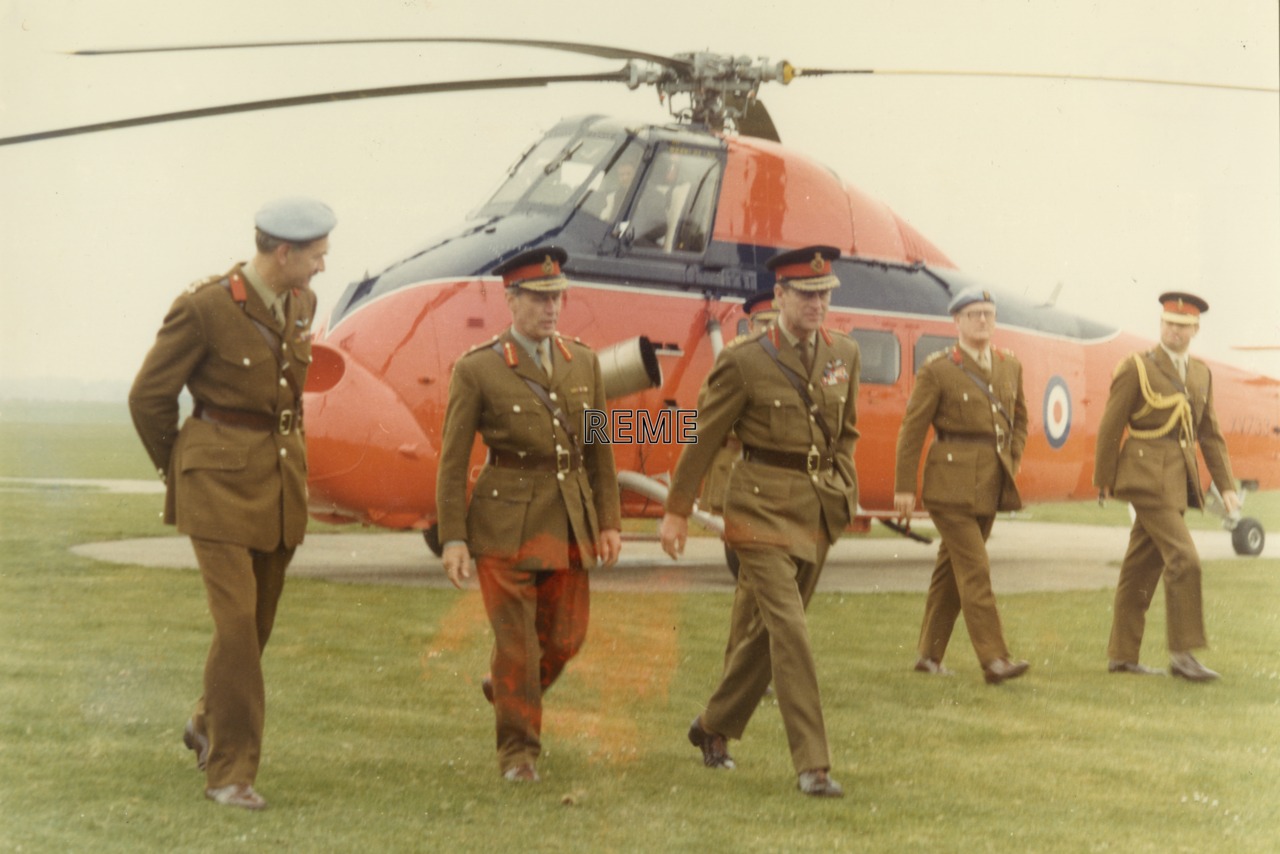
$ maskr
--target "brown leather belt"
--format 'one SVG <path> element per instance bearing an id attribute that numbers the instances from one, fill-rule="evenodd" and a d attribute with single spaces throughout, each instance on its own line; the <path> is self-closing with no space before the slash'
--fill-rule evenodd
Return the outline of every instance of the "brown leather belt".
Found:
<path id="1" fill-rule="evenodd" d="M 564 473 L 582 468 L 580 457 L 565 450 L 555 455 L 541 455 L 527 454 L 523 455 L 513 452 L 494 449 L 489 450 L 489 463 L 494 466 L 525 471 L 537 471 L 557 473 Z"/>
<path id="2" fill-rule="evenodd" d="M 772 466 L 794 470 L 807 474 L 831 470 L 833 466 L 833 459 L 815 450 L 808 453 L 792 452 L 785 452 L 751 446 L 743 446 L 743 456 L 746 460 Z"/>
<path id="3" fill-rule="evenodd" d="M 245 429 L 288 435 L 293 431 L 296 423 L 295 411 L 288 408 L 275 415 L 221 407 L 197 401 L 192 414 L 195 418 L 208 422 Z"/>
<path id="4" fill-rule="evenodd" d="M 943 431 L 935 431 L 937 440 L 944 442 L 954 442 L 992 445 L 996 445 L 996 437 L 992 435 L 974 434 L 964 434 L 950 433 Z"/>

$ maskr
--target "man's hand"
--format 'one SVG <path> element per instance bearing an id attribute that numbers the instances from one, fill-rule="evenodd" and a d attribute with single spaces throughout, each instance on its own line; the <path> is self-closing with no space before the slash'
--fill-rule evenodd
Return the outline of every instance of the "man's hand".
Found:
<path id="1" fill-rule="evenodd" d="M 462 589 L 462 580 L 470 577 L 472 573 L 472 559 L 468 548 L 464 542 L 445 546 L 442 555 L 442 559 L 446 573 L 455 587 Z"/>
<path id="2" fill-rule="evenodd" d="M 603 529 L 600 534 L 600 539 L 597 545 L 597 553 L 605 568 L 617 564 L 621 548 L 621 538 L 619 529 Z"/>
<path id="3" fill-rule="evenodd" d="M 895 492 L 894 497 L 894 506 L 895 510 L 898 514 L 899 519 L 909 518 L 915 509 L 916 500 L 913 492 Z"/>
<path id="4" fill-rule="evenodd" d="M 663 551 L 673 559 L 678 559 L 683 553 L 688 537 L 688 518 L 670 513 L 666 513 L 663 517 L 660 527 L 660 539 Z"/>
<path id="5" fill-rule="evenodd" d="M 1225 510 L 1228 516 L 1237 516 L 1242 509 L 1242 502 L 1239 497 L 1238 493 L 1234 490 L 1229 490 L 1222 493 L 1222 499 Z"/>

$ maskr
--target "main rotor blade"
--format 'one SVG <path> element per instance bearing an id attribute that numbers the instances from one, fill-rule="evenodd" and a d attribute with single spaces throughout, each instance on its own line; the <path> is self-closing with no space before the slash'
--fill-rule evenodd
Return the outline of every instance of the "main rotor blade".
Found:
<path id="1" fill-rule="evenodd" d="M 1273 87 L 1133 77 L 1041 73 L 950 70 L 904 69 L 802 69 L 796 68 L 791 77 L 853 74 L 891 76 L 981 77 L 986 78 L 1027 79 L 1142 84 L 1269 93 L 1278 93 L 1280 89 Z"/>
<path id="2" fill-rule="evenodd" d="M 0 146 L 53 139 L 62 137 L 200 118 L 315 104 L 411 95 L 510 88 L 534 88 L 556 83 L 597 82 L 626 82 L 630 73 L 625 69 L 606 73 L 489 79 L 395 86 L 296 96 L 180 111 L 91 124 L 0 138 Z"/>
<path id="3" fill-rule="evenodd" d="M 687 72 L 693 69 L 692 63 L 680 59 L 621 48 L 581 43 L 556 41 L 494 38 L 476 38 L 391 37 L 377 38 L 229 43 L 197 45 L 107 49 L 91 49 L 72 51 L 72 55 L 93 56 L 170 52 L 314 46 L 432 43 L 437 44 L 483 44 L 538 48 L 593 56 L 610 59 L 639 59 Z"/>

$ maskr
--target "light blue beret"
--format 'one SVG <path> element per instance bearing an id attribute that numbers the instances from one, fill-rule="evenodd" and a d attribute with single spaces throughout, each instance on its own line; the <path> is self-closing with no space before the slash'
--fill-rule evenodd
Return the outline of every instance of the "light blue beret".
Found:
<path id="1" fill-rule="evenodd" d="M 334 212 L 325 204 L 317 200 L 303 197 L 287 197 L 268 202 L 255 214 L 255 224 L 258 229 L 273 237 L 290 242 L 305 243 L 324 237 L 335 227 L 337 221 Z"/>
<path id="2" fill-rule="evenodd" d="M 994 296 L 988 291 L 977 287 L 969 287 L 960 291 L 949 303 L 948 312 L 953 315 L 969 305 L 979 302 L 987 302 L 995 304 Z"/>

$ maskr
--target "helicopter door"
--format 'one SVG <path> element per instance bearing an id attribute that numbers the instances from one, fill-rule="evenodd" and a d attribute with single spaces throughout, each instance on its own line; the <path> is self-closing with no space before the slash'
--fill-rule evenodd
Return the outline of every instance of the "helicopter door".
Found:
<path id="1" fill-rule="evenodd" d="M 621 231 L 622 240 L 635 250 L 647 250 L 664 253 L 702 253 L 706 249 L 713 224 L 721 170 L 720 160 L 716 152 L 680 146 L 672 146 L 659 150 L 653 158 L 632 207 L 630 218 Z"/>

